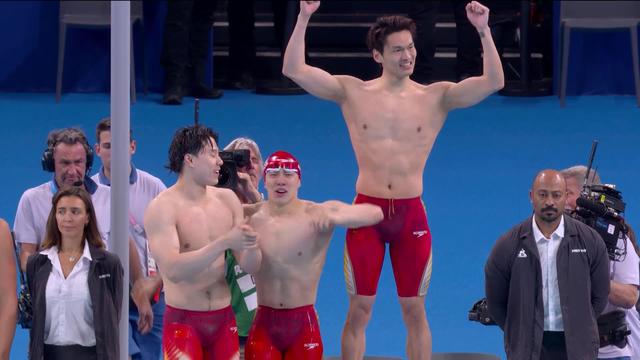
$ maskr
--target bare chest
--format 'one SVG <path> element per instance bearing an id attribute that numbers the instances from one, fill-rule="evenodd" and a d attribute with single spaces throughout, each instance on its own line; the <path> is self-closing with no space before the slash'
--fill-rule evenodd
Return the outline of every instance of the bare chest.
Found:
<path id="1" fill-rule="evenodd" d="M 292 265 L 305 266 L 312 264 L 317 257 L 322 253 L 323 247 L 326 251 L 326 243 L 314 228 L 311 222 L 308 218 L 302 216 L 291 219 L 271 219 L 262 223 L 256 227 L 261 236 L 260 244 L 263 255 L 263 261 L 271 267 L 292 266 Z"/>
<path id="2" fill-rule="evenodd" d="M 233 226 L 233 216 L 231 212 L 225 205 L 218 201 L 211 201 L 210 203 L 202 206 L 196 206 L 183 209 L 179 212 L 177 223 L 177 228 L 180 245 L 180 252 L 186 252 L 196 250 L 205 246 L 215 239 L 229 231 Z"/>
<path id="3" fill-rule="evenodd" d="M 443 118 L 438 106 L 433 99 L 415 94 L 390 96 L 379 92 L 360 91 L 363 93 L 350 99 L 343 107 L 343 112 L 352 135 L 364 141 L 369 140 L 373 141 L 380 140 L 400 140 L 411 143 L 424 141 L 425 137 L 430 137 L 440 129 Z"/>

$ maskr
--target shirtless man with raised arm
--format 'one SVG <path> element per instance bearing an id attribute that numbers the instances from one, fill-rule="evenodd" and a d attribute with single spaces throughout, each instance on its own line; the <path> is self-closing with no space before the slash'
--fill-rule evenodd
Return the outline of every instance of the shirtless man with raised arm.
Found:
<path id="1" fill-rule="evenodd" d="M 362 359 L 365 349 L 365 328 L 370 318 L 385 251 L 385 243 L 388 242 L 404 321 L 408 331 L 407 352 L 410 360 L 431 358 L 431 337 L 424 308 L 424 299 L 430 278 L 431 262 L 431 237 L 421 199 L 423 170 L 435 140 L 450 110 L 472 106 L 503 87 L 504 81 L 502 66 L 488 27 L 489 9 L 472 0 L 466 7 L 468 19 L 478 31 L 484 51 L 482 76 L 467 78 L 459 83 L 439 82 L 424 87 L 408 78 L 413 72 L 416 53 L 413 41 L 415 26 L 411 20 L 402 16 L 380 17 L 369 31 L 367 42 L 374 59 L 382 67 L 382 76 L 366 82 L 350 76 L 334 76 L 321 69 L 307 65 L 305 61 L 305 32 L 310 17 L 319 7 L 319 1 L 301 1 L 298 19 L 284 56 L 283 73 L 311 94 L 323 99 L 331 100 L 339 104 L 347 125 L 359 168 L 356 203 L 367 202 L 382 205 L 386 220 L 367 230 L 348 231 L 345 258 L 345 273 L 351 300 L 342 339 L 342 355 L 344 359 Z"/>
<path id="2" fill-rule="evenodd" d="M 377 206 L 368 204 L 348 205 L 338 201 L 328 201 L 320 204 L 298 198 L 298 192 L 301 182 L 301 170 L 298 162 L 290 153 L 279 151 L 268 157 L 264 167 L 264 181 L 268 199 L 250 219 L 249 224 L 259 234 L 262 257 L 259 269 L 254 275 L 256 280 L 258 301 L 258 310 L 248 338 L 245 354 L 247 360 L 283 359 L 288 360 L 322 360 L 323 347 L 314 306 L 320 277 L 335 225 L 353 228 L 372 225 L 382 220 L 382 210 Z"/>
<path id="3" fill-rule="evenodd" d="M 257 244 L 257 235 L 244 221 L 240 202 L 231 190 L 212 187 L 217 183 L 222 162 L 217 144 L 217 134 L 208 128 L 200 126 L 181 128 L 175 133 L 169 152 L 169 169 L 179 174 L 175 184 L 158 195 L 148 206 L 144 221 L 151 251 L 156 259 L 165 289 L 166 306 L 163 329 L 163 351 L 165 359 L 238 359 L 238 338 L 234 315 L 230 303 L 230 292 L 225 280 L 224 252 L 229 247 L 244 270 L 253 271 L 260 262 L 261 254 Z"/>

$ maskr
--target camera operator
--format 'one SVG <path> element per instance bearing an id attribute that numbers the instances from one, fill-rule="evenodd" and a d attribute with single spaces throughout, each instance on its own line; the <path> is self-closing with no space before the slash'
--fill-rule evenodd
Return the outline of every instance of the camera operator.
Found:
<path id="1" fill-rule="evenodd" d="M 631 333 L 628 338 L 629 345 L 632 351 L 631 359 L 640 359 L 640 299 L 636 302 L 635 309 L 629 309 L 626 314 L 628 318 L 629 324 L 628 323 Z M 634 247 L 636 254 L 640 255 L 640 248 L 638 245 L 637 239 L 634 231 L 629 226 L 628 231 L 628 236 L 632 243 Z"/>
<path id="2" fill-rule="evenodd" d="M 616 310 L 625 310 L 627 323 L 637 320 L 627 314 L 629 309 L 633 309 L 638 299 L 638 286 L 640 282 L 640 261 L 629 238 L 623 234 L 618 240 L 617 248 L 624 248 L 626 243 L 627 254 L 620 257 L 619 261 L 611 261 L 609 273 L 610 283 L 610 291 L 607 305 L 602 314 L 606 314 Z M 571 211 L 576 211 L 576 202 L 581 192 L 588 169 L 584 166 L 578 165 L 562 170 L 561 173 L 567 183 L 568 198 L 565 209 Z M 608 345 L 600 348 L 598 359 L 618 359 L 623 360 L 632 359 L 632 349 L 627 343 L 623 348 L 613 345 Z M 600 179 L 595 170 L 589 179 L 589 185 L 600 184 Z M 640 328 L 637 324 L 631 328 Z"/>
<path id="3" fill-rule="evenodd" d="M 231 304 L 235 314 L 240 342 L 241 359 L 244 359 L 244 349 L 249 331 L 251 327 L 257 306 L 257 296 L 254 279 L 239 266 L 231 250 L 225 252 L 226 279 L 231 292 Z M 223 151 L 230 151 L 246 149 L 250 152 L 248 165 L 237 168 L 238 182 L 233 190 L 242 204 L 252 204 L 262 201 L 263 197 L 258 189 L 263 167 L 262 157 L 258 145 L 252 139 L 241 137 L 235 139 L 225 147 Z"/>
<path id="4" fill-rule="evenodd" d="M 608 267 L 609 263 L 605 244 L 595 230 L 563 213 L 567 196 L 565 180 L 559 172 L 554 170 L 543 170 L 536 176 L 529 194 L 534 211 L 533 215 L 499 238 L 493 248 L 485 266 L 485 282 L 488 307 L 491 317 L 504 330 L 505 351 L 508 359 L 520 360 L 525 359 L 551 359 L 592 360 L 597 358 L 599 339 L 596 317 L 604 309 L 609 291 Z"/>

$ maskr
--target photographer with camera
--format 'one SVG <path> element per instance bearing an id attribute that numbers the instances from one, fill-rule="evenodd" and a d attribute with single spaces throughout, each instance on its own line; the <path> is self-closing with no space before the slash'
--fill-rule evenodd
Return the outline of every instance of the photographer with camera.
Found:
<path id="1" fill-rule="evenodd" d="M 532 216 L 499 238 L 493 248 L 485 266 L 485 282 L 488 307 L 491 316 L 504 332 L 505 350 L 508 359 L 520 360 L 527 359 L 543 360 L 550 359 L 592 360 L 597 358 L 599 339 L 596 318 L 605 307 L 609 290 L 609 260 L 604 242 L 595 230 L 563 213 L 567 197 L 566 182 L 561 174 L 554 170 L 544 170 L 537 174 L 529 194 L 534 212 Z"/>
<path id="2" fill-rule="evenodd" d="M 636 302 L 635 309 L 631 309 L 626 312 L 627 316 L 629 320 L 629 326 L 631 333 L 628 338 L 629 345 L 632 351 L 632 359 L 640 359 L 640 297 L 639 300 Z M 628 235 L 631 241 L 638 256 L 640 256 L 640 246 L 638 245 L 637 238 L 633 230 L 630 226 L 628 229 Z"/>
<path id="3" fill-rule="evenodd" d="M 225 251 L 226 277 L 231 293 L 231 304 L 236 317 L 240 346 L 240 358 L 244 359 L 244 349 L 257 307 L 257 296 L 255 282 L 253 276 L 245 272 L 238 263 L 231 250 Z M 236 169 L 237 179 L 233 190 L 242 204 L 253 204 L 262 201 L 262 194 L 258 191 L 259 183 L 262 177 L 263 162 L 260 150 L 256 142 L 248 138 L 241 137 L 233 140 L 224 148 L 224 152 L 234 152 L 240 150 L 249 151 L 248 160 L 238 165 Z"/>
<path id="4" fill-rule="evenodd" d="M 610 291 L 607 304 L 598 323 L 607 331 L 620 329 L 625 326 L 624 319 L 628 323 L 636 320 L 628 315 L 616 320 L 614 311 L 619 310 L 625 314 L 633 309 L 638 299 L 638 287 L 640 283 L 640 261 L 638 255 L 635 251 L 633 245 L 625 232 L 621 232 L 616 244 L 615 237 L 612 246 L 615 248 L 609 249 L 609 254 L 616 254 L 610 264 L 609 276 L 610 280 Z M 592 197 L 591 191 L 582 191 L 588 169 L 584 166 L 574 166 L 560 171 L 567 184 L 568 199 L 565 209 L 587 221 L 591 218 L 598 218 L 597 214 L 591 214 L 589 209 L 595 207 L 589 205 Z M 626 329 L 622 329 L 622 334 L 601 342 L 601 347 L 599 352 L 598 359 L 632 359 L 633 352 L 623 335 Z M 600 185 L 600 178 L 594 170 L 589 176 L 588 186 Z M 615 228 L 614 226 L 608 226 L 607 232 Z M 621 249 L 626 249 L 626 254 Z M 634 328 L 640 328 L 640 326 L 634 326 Z"/>
<path id="5" fill-rule="evenodd" d="M 10 350 L 15 332 L 17 316 L 16 279 L 16 264 L 12 256 L 13 250 L 13 242 L 8 225 L 4 219 L 0 219 L 0 360 L 9 360 Z"/>

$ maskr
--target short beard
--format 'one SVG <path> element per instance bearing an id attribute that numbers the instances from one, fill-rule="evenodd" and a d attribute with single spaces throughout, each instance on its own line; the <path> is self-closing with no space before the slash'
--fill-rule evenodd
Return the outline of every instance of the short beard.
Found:
<path id="1" fill-rule="evenodd" d="M 555 213 L 551 215 L 547 215 L 547 211 L 544 211 L 540 212 L 539 217 L 541 220 L 547 223 L 552 223 L 558 219 L 562 214 L 562 213 L 556 210 L 555 209 Z"/>

